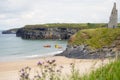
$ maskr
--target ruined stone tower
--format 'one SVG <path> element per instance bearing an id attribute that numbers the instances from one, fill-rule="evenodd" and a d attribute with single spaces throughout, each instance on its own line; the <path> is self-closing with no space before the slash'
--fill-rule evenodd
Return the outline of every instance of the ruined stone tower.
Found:
<path id="1" fill-rule="evenodd" d="M 116 3 L 114 3 L 114 5 L 109 19 L 108 28 L 116 28 L 117 26 L 118 16 L 118 12 L 116 8 Z"/>

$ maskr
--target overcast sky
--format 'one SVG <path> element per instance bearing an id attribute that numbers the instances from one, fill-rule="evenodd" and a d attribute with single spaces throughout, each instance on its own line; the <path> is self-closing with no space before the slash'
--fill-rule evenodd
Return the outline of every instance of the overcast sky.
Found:
<path id="1" fill-rule="evenodd" d="M 18 27 L 23 27 L 24 25 L 31 24 L 36 24 L 53 23 L 89 23 L 106 23 L 109 21 L 109 17 L 113 6 L 113 3 L 116 2 L 117 4 L 117 8 L 119 12 L 120 10 L 120 0 L 0 0 L 0 29 L 8 29 Z M 120 23 L 120 13 L 118 16 L 119 21 Z"/>

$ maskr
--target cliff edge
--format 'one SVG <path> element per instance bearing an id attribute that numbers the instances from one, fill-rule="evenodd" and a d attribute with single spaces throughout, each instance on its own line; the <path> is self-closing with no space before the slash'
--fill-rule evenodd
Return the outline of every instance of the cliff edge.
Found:
<path id="1" fill-rule="evenodd" d="M 49 24 L 33 25 L 27 25 L 22 28 L 19 29 L 16 34 L 17 37 L 21 37 L 23 39 L 59 39 L 63 40 L 64 39 L 68 39 L 74 34 L 80 30 L 84 29 L 93 28 L 100 27 L 104 27 L 107 25 L 103 23 L 98 24 L 88 23 L 87 24 L 85 23 L 81 24 L 83 23 L 78 24 L 76 23 L 52 23 L 54 24 Z"/>
<path id="2" fill-rule="evenodd" d="M 66 50 L 63 53 L 55 55 L 58 56 L 65 56 L 71 58 L 87 59 L 105 58 L 110 57 L 116 57 L 114 56 L 119 55 L 120 51 L 120 28 L 113 29 L 109 28 L 98 28 L 96 29 L 90 29 L 82 30 L 73 35 L 69 40 L 68 43 Z"/>

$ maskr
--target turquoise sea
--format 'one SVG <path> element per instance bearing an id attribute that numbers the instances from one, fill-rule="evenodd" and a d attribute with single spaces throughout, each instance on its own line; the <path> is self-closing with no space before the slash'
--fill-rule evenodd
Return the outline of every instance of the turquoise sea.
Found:
<path id="1" fill-rule="evenodd" d="M 3 61 L 9 61 L 16 60 L 27 59 L 31 58 L 40 57 L 52 55 L 62 52 L 64 50 L 65 50 L 67 42 L 68 41 L 62 40 L 26 40 L 19 38 L 21 37 L 16 37 L 16 35 L 14 34 L 1 34 L 1 30 L 0 33 L 0 62 Z M 55 48 L 55 46 L 56 44 L 62 47 L 63 48 L 59 49 Z M 51 47 L 49 48 L 42 47 L 45 45 L 51 45 Z"/>

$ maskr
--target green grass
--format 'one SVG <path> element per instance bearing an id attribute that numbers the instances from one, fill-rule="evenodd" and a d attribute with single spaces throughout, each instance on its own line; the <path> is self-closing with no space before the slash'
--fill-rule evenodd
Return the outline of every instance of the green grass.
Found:
<path id="1" fill-rule="evenodd" d="M 88 29 L 82 30 L 77 33 L 73 36 L 71 38 L 69 41 L 69 44 L 74 45 L 88 44 L 90 47 L 94 49 L 103 47 L 104 46 L 110 46 L 108 45 L 112 44 L 113 41 L 117 39 L 116 38 L 120 36 L 120 28 L 114 28 L 116 29 L 108 28 L 97 28 L 95 29 Z"/>
<path id="2" fill-rule="evenodd" d="M 120 27 L 120 23 L 118 23 L 118 27 Z"/>
<path id="3" fill-rule="evenodd" d="M 86 75 L 81 78 L 81 80 L 120 80 L 120 60 L 116 60 L 116 61 L 104 66 L 105 67 L 102 67 L 96 70 L 97 71 L 93 71 L 88 75 Z"/>
<path id="4" fill-rule="evenodd" d="M 52 23 L 50 24 L 41 24 L 31 25 L 27 25 L 23 28 L 46 28 L 44 27 L 51 28 L 56 28 L 54 27 L 61 28 L 79 28 L 84 29 L 91 28 L 104 27 L 107 25 L 104 23 Z"/>

